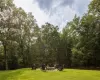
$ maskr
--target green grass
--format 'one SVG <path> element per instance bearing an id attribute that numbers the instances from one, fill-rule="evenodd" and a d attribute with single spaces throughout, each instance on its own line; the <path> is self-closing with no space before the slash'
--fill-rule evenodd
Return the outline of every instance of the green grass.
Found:
<path id="1" fill-rule="evenodd" d="M 25 69 L 17 69 L 19 70 L 4 71 L 0 71 L 0 80 L 100 80 L 100 71 L 92 70 L 83 70 L 69 69 L 64 69 L 66 70 L 59 72 L 61 71 L 52 71 L 42 72 L 41 70 L 37 70 Z"/>

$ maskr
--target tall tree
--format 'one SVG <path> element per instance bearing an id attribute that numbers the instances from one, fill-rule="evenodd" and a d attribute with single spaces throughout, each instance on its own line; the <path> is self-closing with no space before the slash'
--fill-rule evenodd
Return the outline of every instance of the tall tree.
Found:
<path id="1" fill-rule="evenodd" d="M 0 13 L 0 41 L 1 41 L 4 48 L 5 61 L 5 65 L 6 71 L 8 69 L 8 65 L 7 56 L 7 47 L 8 43 L 11 38 L 11 32 L 10 34 L 11 30 L 10 30 L 12 27 L 12 21 L 11 23 L 12 19 L 13 12 L 14 4 L 13 5 L 12 0 L 0 0 L 0 10 L 1 8 Z"/>

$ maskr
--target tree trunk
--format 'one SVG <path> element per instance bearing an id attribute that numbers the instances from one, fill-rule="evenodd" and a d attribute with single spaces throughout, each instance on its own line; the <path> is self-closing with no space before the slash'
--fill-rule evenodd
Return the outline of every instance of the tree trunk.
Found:
<path id="1" fill-rule="evenodd" d="M 3 41 L 4 52 L 4 56 L 5 64 L 5 69 L 8 70 L 8 65 L 7 54 L 7 50 L 6 45 Z"/>

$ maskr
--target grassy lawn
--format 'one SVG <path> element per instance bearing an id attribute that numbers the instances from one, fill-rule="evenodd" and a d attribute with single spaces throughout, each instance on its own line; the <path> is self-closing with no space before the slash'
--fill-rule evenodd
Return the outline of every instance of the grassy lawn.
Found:
<path id="1" fill-rule="evenodd" d="M 65 70 L 60 72 L 58 71 L 52 71 L 42 72 L 41 70 L 37 70 L 25 69 L 18 69 L 20 70 L 5 71 L 0 71 L 0 80 L 100 80 L 100 71 L 97 71 L 93 70 L 95 71 L 91 70 L 83 70 L 69 69 L 65 69 Z"/>

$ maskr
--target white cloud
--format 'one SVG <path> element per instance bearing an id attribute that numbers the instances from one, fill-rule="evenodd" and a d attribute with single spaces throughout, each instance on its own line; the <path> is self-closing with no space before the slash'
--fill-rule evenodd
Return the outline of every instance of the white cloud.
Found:
<path id="1" fill-rule="evenodd" d="M 33 0 L 14 0 L 14 4 L 15 3 L 17 7 L 21 7 L 27 12 L 32 12 L 34 16 L 37 21 L 38 25 L 40 26 L 46 22 L 47 20 L 48 22 L 48 15 L 46 15 L 46 13 L 44 11 L 40 10 L 40 9 L 36 3 L 33 3 Z"/>
<path id="2" fill-rule="evenodd" d="M 64 7 L 66 8 L 60 7 L 62 8 L 59 7 L 56 11 L 56 13 L 51 16 L 50 17 L 49 22 L 55 25 L 59 25 L 60 28 L 64 27 L 64 26 L 67 22 L 72 20 L 75 14 L 76 14 L 78 13 L 73 10 L 68 6 Z"/>
<path id="3" fill-rule="evenodd" d="M 88 10 L 88 6 L 91 0 L 75 0 L 73 5 L 74 11 L 75 9 L 78 13 L 79 12 L 80 15 L 82 15 Z"/>
<path id="4" fill-rule="evenodd" d="M 53 0 L 53 3 L 50 9 L 50 10 L 45 12 L 45 10 L 42 10 L 39 6 L 37 2 L 32 0 L 14 0 L 14 4 L 15 3 L 17 7 L 21 7 L 27 12 L 32 12 L 34 16 L 37 21 L 38 25 L 40 26 L 44 24 L 46 23 L 44 22 L 48 22 L 51 23 L 55 25 L 59 25 L 60 29 L 62 29 L 65 24 L 69 21 L 72 20 L 75 14 L 80 15 L 82 15 L 87 9 L 87 5 L 89 4 L 90 0 L 74 0 L 73 6 L 72 7 L 66 6 L 60 6 L 58 5 L 62 2 L 58 0 Z"/>

